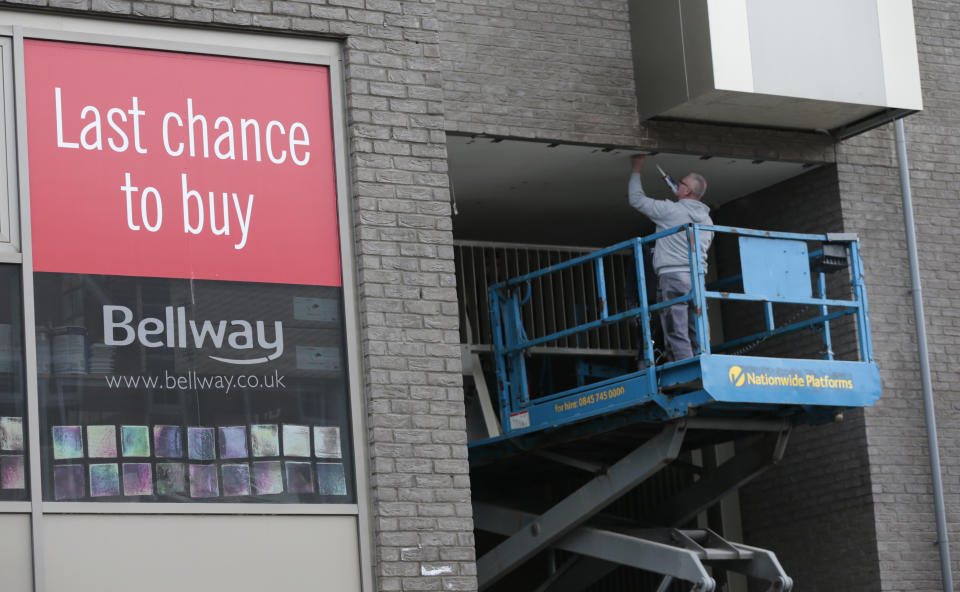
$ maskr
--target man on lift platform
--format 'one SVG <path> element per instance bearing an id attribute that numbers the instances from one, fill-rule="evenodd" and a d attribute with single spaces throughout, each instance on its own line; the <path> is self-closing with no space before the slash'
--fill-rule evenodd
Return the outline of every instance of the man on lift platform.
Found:
<path id="1" fill-rule="evenodd" d="M 704 177 L 697 173 L 690 173 L 675 187 L 677 201 L 657 200 L 646 195 L 642 187 L 641 174 L 645 155 L 633 155 L 632 160 L 632 173 L 629 183 L 629 204 L 655 223 L 657 232 L 688 223 L 712 225 L 708 206 L 700 201 L 708 186 Z M 658 278 L 657 301 L 661 302 L 682 296 L 690 292 L 691 288 L 690 266 L 686 233 L 680 232 L 656 239 L 653 260 L 654 268 Z M 668 362 L 691 358 L 698 347 L 692 301 L 662 309 L 660 319 L 666 345 Z M 700 263 L 705 273 L 707 268 L 706 255 L 713 237 L 712 232 L 700 232 Z"/>

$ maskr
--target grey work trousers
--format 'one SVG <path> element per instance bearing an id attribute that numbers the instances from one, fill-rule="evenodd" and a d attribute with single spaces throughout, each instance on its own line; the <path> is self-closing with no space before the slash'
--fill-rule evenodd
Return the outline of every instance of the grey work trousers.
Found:
<path id="1" fill-rule="evenodd" d="M 665 341 L 668 362 L 681 360 L 693 357 L 698 348 L 696 332 L 696 318 L 692 303 L 681 303 L 662 309 L 660 313 L 660 319 Z M 690 274 L 685 272 L 659 274 L 658 279 L 658 288 L 657 301 L 662 302 L 682 296 L 690 292 L 691 288 L 691 281 Z"/>

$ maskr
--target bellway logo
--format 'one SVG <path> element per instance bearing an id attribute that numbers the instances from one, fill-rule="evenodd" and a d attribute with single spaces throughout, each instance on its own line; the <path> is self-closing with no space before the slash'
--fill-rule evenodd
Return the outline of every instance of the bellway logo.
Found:
<path id="1" fill-rule="evenodd" d="M 196 321 L 186 318 L 186 307 L 164 307 L 164 318 L 145 317 L 134 324 L 133 311 L 129 307 L 114 305 L 103 305 L 103 323 L 104 345 L 123 346 L 131 344 L 135 341 L 148 348 L 168 347 L 177 349 L 212 347 L 233 350 L 230 354 L 239 354 L 246 350 L 262 349 L 266 355 L 254 358 L 228 357 L 209 355 L 211 359 L 229 364 L 248 365 L 258 364 L 279 358 L 284 352 L 282 322 L 274 321 L 273 338 L 269 337 L 265 321 L 250 322 L 245 320 Z"/>
<path id="2" fill-rule="evenodd" d="M 746 377 L 741 367 L 737 366 L 732 366 L 729 370 L 728 376 L 730 381 L 734 386 L 739 387 L 743 386 Z"/>

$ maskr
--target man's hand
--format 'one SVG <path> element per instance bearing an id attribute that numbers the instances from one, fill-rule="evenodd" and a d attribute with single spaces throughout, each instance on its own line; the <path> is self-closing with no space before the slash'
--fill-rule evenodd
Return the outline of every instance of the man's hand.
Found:
<path id="1" fill-rule="evenodd" d="M 642 170 L 644 160 L 646 155 L 641 154 L 631 156 L 632 168 L 632 172 L 636 173 L 640 173 Z"/>

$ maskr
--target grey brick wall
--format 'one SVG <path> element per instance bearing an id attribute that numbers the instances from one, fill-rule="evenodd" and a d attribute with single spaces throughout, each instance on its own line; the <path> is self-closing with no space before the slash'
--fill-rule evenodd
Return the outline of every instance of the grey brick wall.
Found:
<path id="1" fill-rule="evenodd" d="M 774 550 L 798 591 L 874 591 L 880 586 L 877 546 L 874 541 L 874 516 L 863 412 L 847 411 L 841 424 L 800 427 L 793 432 L 783 461 L 741 491 L 741 510 L 745 543 Z M 718 223 L 784 231 L 819 233 L 844 231 L 837 168 L 824 166 L 726 205 L 713 216 Z M 815 357 L 822 348 L 818 335 L 798 334 L 764 346 L 751 355 L 804 356 Z M 857 351 L 856 330 L 850 317 L 831 323 L 835 354 L 842 359 L 854 358 Z M 756 314 L 746 319 L 732 311 L 724 310 L 725 338 L 733 337 L 747 326 L 759 331 Z M 840 272 L 828 276 L 828 291 L 833 296 L 849 297 L 849 276 Z M 724 253 L 719 253 L 720 265 L 724 265 Z"/>
<path id="2" fill-rule="evenodd" d="M 438 22 L 432 0 L 339 0 L 300 2 L 276 0 L 179 0 L 161 1 L 97 0 L 29 0 L 25 2 L 0 2 L 0 7 L 29 7 L 38 10 L 210 27 L 222 26 L 281 34 L 323 34 L 343 39 L 351 190 L 354 206 L 354 228 L 346 229 L 355 241 L 368 438 L 377 585 L 378 590 L 476 590 L 476 581 L 464 413 L 445 142 Z"/>
<path id="3" fill-rule="evenodd" d="M 865 414 L 875 504 L 877 533 L 883 590 L 942 590 L 928 458 L 899 185 L 891 125 L 844 143 L 837 152 L 845 227 L 861 234 L 866 254 L 875 349 L 886 389 L 880 403 Z M 958 573 L 960 555 L 957 547 L 960 498 L 960 459 L 956 453 L 960 424 L 956 401 L 958 397 L 958 307 L 955 291 L 959 269 L 960 237 L 956 187 L 960 179 L 957 139 L 960 129 L 957 81 L 960 77 L 960 59 L 955 50 L 960 34 L 960 7 L 952 1 L 917 0 L 914 4 L 925 111 L 905 119 L 928 336 L 950 536 L 953 542 L 953 572 Z"/>
<path id="4" fill-rule="evenodd" d="M 444 90 L 449 131 L 537 138 L 575 137 L 586 142 L 632 144 L 638 131 L 629 31 L 629 17 L 626 0 L 526 0 L 522 1 L 486 0 L 441 0 L 436 5 L 441 22 L 442 58 L 444 69 Z"/>
<path id="5" fill-rule="evenodd" d="M 473 538 L 456 298 L 439 54 L 438 24 L 432 2 L 380 0 L 335 0 L 312 4 L 310 24 L 346 34 L 346 77 L 358 271 L 366 387 L 379 584 L 380 590 L 476 590 Z"/>
<path id="6" fill-rule="evenodd" d="M 860 233 L 864 251 L 875 353 L 884 383 L 884 394 L 879 403 L 865 413 L 872 483 L 875 499 L 876 527 L 882 577 L 882 590 L 940 590 L 932 493 L 926 444 L 910 286 L 897 171 L 883 143 L 893 143 L 890 129 L 878 130 L 840 150 L 841 162 L 838 166 L 843 192 L 844 219 L 848 229 Z M 932 363 L 941 380 L 938 390 L 942 442 L 956 442 L 956 418 L 949 401 L 957 392 L 946 383 L 951 370 L 944 359 L 950 357 L 940 341 L 949 330 L 949 302 L 941 295 L 940 306 L 927 306 L 927 326 L 931 331 Z M 936 296 L 937 272 L 930 268 L 950 264 L 936 261 L 939 238 L 922 229 L 922 225 L 937 221 L 928 219 L 918 218 L 923 280 Z M 942 448 L 948 472 L 957 465 L 948 448 Z M 917 187 L 915 197 L 918 207 L 925 201 L 923 188 Z M 908 133 L 913 134 L 915 118 L 907 124 Z M 956 501 L 956 485 L 950 488 Z M 872 155 L 866 146 L 875 145 Z M 931 302 L 929 292 L 924 300 Z M 925 208 L 915 208 L 918 214 Z"/>

